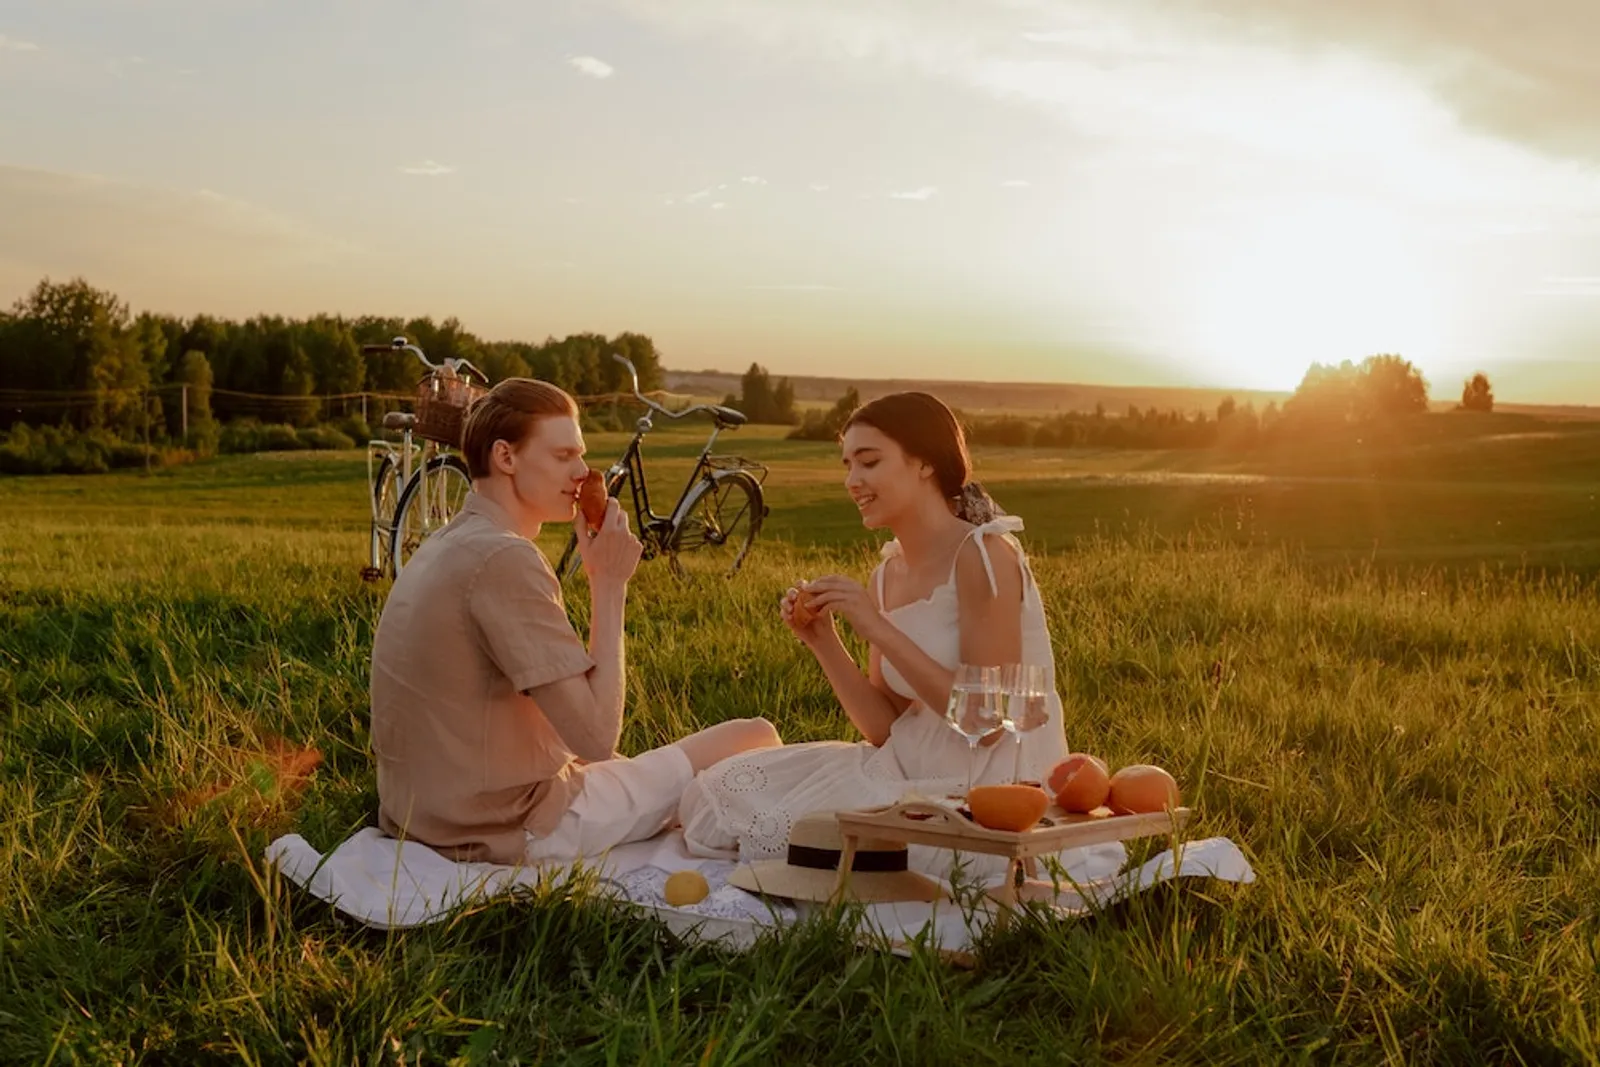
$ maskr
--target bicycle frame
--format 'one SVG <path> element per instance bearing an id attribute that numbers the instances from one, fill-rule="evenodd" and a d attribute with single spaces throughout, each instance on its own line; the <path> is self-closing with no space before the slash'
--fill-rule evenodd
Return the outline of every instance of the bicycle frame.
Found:
<path id="1" fill-rule="evenodd" d="M 756 483 L 754 502 L 761 510 L 757 523 L 767 513 L 759 493 L 769 469 L 763 464 L 735 456 L 721 456 L 712 451 L 721 432 L 745 423 L 744 414 L 718 405 L 697 405 L 674 413 L 640 392 L 636 371 L 631 362 L 618 353 L 611 357 L 629 371 L 634 398 L 648 409 L 636 422 L 634 433 L 620 456 L 603 474 L 608 495 L 619 496 L 623 481 L 628 482 L 639 540 L 643 543 L 643 557 L 648 559 L 669 550 L 686 515 L 722 476 L 717 471 L 747 471 Z M 669 515 L 657 514 L 652 507 L 642 453 L 642 439 L 654 428 L 653 413 L 675 421 L 700 412 L 711 413 L 715 422 Z M 577 567 L 575 534 L 557 565 L 557 575 L 563 579 Z"/>
<path id="2" fill-rule="evenodd" d="M 634 433 L 622 455 L 604 474 L 608 495 L 615 495 L 620 481 L 625 477 L 631 493 L 634 514 L 640 525 L 640 534 L 648 531 L 653 550 L 663 550 L 676 528 L 697 485 L 718 468 L 713 448 L 724 426 L 715 423 L 669 514 L 657 514 L 652 508 L 642 454 L 642 440 L 653 428 L 653 421 L 646 414 L 637 421 Z M 758 471 L 757 482 L 761 485 L 767 473 L 765 465 L 735 457 L 738 469 Z"/>
<path id="3" fill-rule="evenodd" d="M 397 470 L 395 500 L 396 507 L 414 477 L 418 482 L 417 493 L 421 499 L 428 500 L 429 469 L 435 456 L 452 454 L 448 446 L 427 439 L 417 440 L 408 417 L 397 429 L 402 437 L 398 444 L 387 439 L 368 440 L 367 473 L 369 505 L 372 513 L 372 539 L 365 576 L 374 580 L 380 573 L 378 543 L 387 544 L 394 536 L 399 516 L 380 514 L 378 479 L 384 462 L 392 462 Z M 422 349 L 401 335 L 384 345 L 361 345 L 362 354 L 402 351 L 412 354 L 431 374 L 444 370 L 464 376 L 473 375 L 487 384 L 488 377 L 467 359 L 447 358 L 438 364 L 430 361 Z M 422 514 L 424 539 L 431 531 L 427 509 Z M 392 569 L 399 569 L 392 550 L 387 564 Z"/>

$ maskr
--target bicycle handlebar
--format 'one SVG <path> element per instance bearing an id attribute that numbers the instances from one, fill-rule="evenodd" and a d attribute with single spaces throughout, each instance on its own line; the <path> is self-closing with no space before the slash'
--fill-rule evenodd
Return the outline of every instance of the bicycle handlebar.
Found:
<path id="1" fill-rule="evenodd" d="M 412 353 L 428 370 L 448 369 L 459 373 L 464 368 L 474 374 L 486 384 L 489 382 L 488 376 L 468 360 L 447 357 L 442 363 L 434 363 L 429 360 L 421 348 L 408 342 L 404 336 L 397 336 L 387 344 L 364 344 L 360 346 L 362 354 L 380 354 L 399 351 Z"/>
<path id="2" fill-rule="evenodd" d="M 639 388 L 637 372 L 632 362 L 619 353 L 612 353 L 612 359 L 625 367 L 629 373 L 634 397 L 652 410 L 670 419 L 680 419 L 696 413 L 713 411 L 713 405 L 696 405 L 677 412 L 671 411 L 643 394 Z"/>

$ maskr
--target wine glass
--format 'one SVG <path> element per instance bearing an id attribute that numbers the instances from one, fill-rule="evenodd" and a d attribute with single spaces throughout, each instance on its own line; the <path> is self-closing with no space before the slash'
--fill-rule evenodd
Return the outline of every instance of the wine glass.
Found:
<path id="1" fill-rule="evenodd" d="M 1049 716 L 1046 672 L 1042 664 L 1007 664 L 1001 671 L 1001 684 L 1006 704 L 1004 727 L 1012 732 L 1016 740 L 1013 782 L 1020 780 L 1022 747 L 1022 734 L 1047 724 Z"/>
<path id="2" fill-rule="evenodd" d="M 946 720 L 953 729 L 968 740 L 969 750 L 967 791 L 971 792 L 973 766 L 977 746 L 986 736 L 1006 727 L 1001 672 L 999 667 L 960 664 L 956 669 L 947 706 Z"/>

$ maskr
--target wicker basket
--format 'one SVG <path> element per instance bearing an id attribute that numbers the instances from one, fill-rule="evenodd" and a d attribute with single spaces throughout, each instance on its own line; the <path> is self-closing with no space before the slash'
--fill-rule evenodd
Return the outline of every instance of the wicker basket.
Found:
<path id="1" fill-rule="evenodd" d="M 416 405 L 414 431 L 419 436 L 457 448 L 461 446 L 461 437 L 465 414 L 472 403 L 488 393 L 485 387 L 460 378 L 447 378 L 437 374 L 426 376 L 419 384 Z"/>

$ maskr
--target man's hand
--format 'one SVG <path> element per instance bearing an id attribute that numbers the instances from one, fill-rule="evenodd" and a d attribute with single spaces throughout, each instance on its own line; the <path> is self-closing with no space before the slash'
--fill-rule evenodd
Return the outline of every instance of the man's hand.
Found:
<path id="1" fill-rule="evenodd" d="M 607 500 L 605 517 L 598 531 L 592 532 L 580 508 L 573 520 L 579 552 L 592 588 L 598 586 L 625 586 L 633 575 L 642 556 L 642 543 L 631 533 L 627 516 L 615 498 Z"/>

